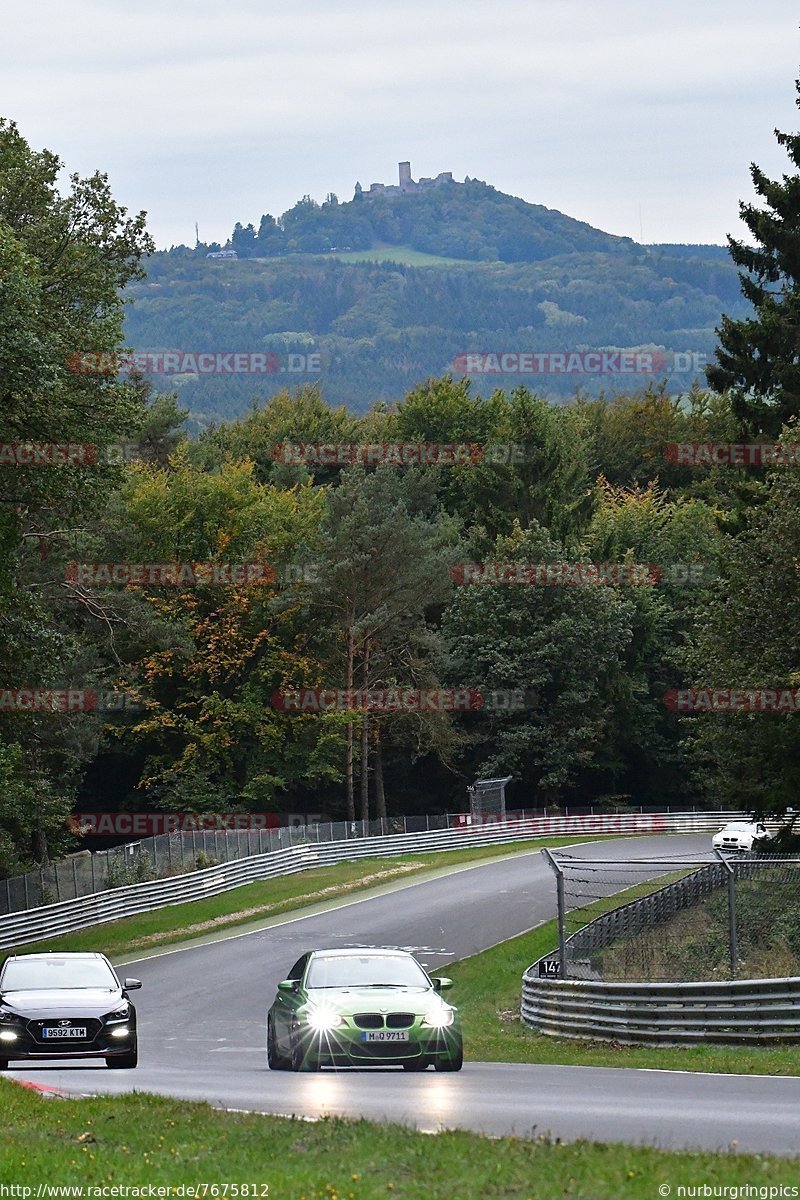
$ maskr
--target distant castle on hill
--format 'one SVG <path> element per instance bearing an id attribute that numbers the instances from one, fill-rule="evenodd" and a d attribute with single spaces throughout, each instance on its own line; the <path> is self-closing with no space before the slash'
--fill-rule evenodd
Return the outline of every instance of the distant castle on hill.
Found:
<path id="1" fill-rule="evenodd" d="M 409 161 L 398 163 L 399 173 L 399 182 L 395 185 L 379 183 L 372 183 L 366 193 L 358 181 L 355 185 L 355 196 L 385 194 L 409 194 L 435 187 L 454 184 L 452 172 L 442 172 L 434 178 L 421 177 L 418 181 L 414 181 L 411 175 L 411 165 Z"/>

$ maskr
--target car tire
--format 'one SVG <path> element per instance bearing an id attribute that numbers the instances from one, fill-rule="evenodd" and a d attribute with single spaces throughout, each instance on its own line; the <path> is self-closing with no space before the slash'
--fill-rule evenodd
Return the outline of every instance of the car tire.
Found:
<path id="1" fill-rule="evenodd" d="M 281 1054 L 278 1050 L 272 1019 L 269 1016 L 267 1028 L 267 1062 L 269 1069 L 286 1071 L 292 1068 L 292 1062 L 290 1058 Z"/>
<path id="2" fill-rule="evenodd" d="M 133 1069 L 137 1067 L 138 1063 L 138 1048 L 134 1048 L 134 1050 L 129 1054 L 106 1057 L 105 1061 L 108 1068 L 115 1069 Z"/>
<path id="3" fill-rule="evenodd" d="M 9 1059 L 5 1058 L 0 1058 L 0 1070 L 4 1070 L 8 1069 L 9 1063 Z"/>
<path id="4" fill-rule="evenodd" d="M 320 1070 L 320 1063 L 318 1055 L 309 1050 L 306 1054 L 303 1054 L 302 1047 L 299 1038 L 295 1038 L 292 1042 L 292 1051 L 290 1063 L 292 1072 L 316 1072 Z"/>
<path id="5" fill-rule="evenodd" d="M 458 1047 L 446 1058 L 435 1060 L 435 1071 L 449 1072 L 460 1071 L 463 1065 L 463 1044 L 459 1043 Z"/>

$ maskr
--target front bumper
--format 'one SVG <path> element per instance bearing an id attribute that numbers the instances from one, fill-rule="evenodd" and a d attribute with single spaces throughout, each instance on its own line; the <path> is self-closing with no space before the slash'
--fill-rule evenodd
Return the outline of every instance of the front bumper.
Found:
<path id="1" fill-rule="evenodd" d="M 413 1061 L 448 1059 L 455 1054 L 461 1043 L 461 1033 L 458 1024 L 439 1028 L 415 1026 L 408 1030 L 408 1039 L 404 1041 L 371 1041 L 366 1039 L 362 1030 L 341 1027 L 328 1031 L 317 1031 L 301 1025 L 297 1031 L 304 1056 L 314 1056 L 321 1065 L 360 1066 L 372 1064 L 399 1065 Z"/>
<path id="2" fill-rule="evenodd" d="M 112 1030 L 122 1028 L 119 1024 L 114 1025 L 100 1024 L 99 1028 L 90 1030 L 91 1035 L 84 1039 L 70 1039 L 47 1041 L 42 1037 L 35 1021 L 24 1024 L 0 1024 L 0 1058 L 11 1060 L 103 1058 L 130 1054 L 137 1044 L 136 1022 L 127 1021 L 125 1036 L 112 1036 Z M 2 1038 L 3 1032 L 17 1035 L 13 1041 Z"/>

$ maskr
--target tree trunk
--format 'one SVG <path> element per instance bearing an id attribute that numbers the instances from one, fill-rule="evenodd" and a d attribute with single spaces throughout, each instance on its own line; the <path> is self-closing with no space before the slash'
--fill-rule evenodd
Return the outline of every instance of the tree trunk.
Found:
<path id="1" fill-rule="evenodd" d="M 354 788 L 353 759 L 354 755 L 354 733 L 352 719 L 347 724 L 346 780 L 346 798 L 347 820 L 351 822 L 355 821 Z M 352 622 L 348 625 L 347 640 L 347 676 L 346 685 L 348 693 L 352 692 L 353 687 L 354 669 L 353 663 L 354 657 L 354 640 Z"/>
<path id="2" fill-rule="evenodd" d="M 364 685 L 365 699 L 362 720 L 361 755 L 361 820 L 366 823 L 369 819 L 369 735 L 370 731 L 369 710 L 366 698 L 369 688 L 369 640 L 365 642 L 364 659 Z"/>
<path id="3" fill-rule="evenodd" d="M 376 817 L 380 819 L 387 817 L 384 784 L 380 724 L 376 720 L 374 728 L 374 759 L 375 801 Z"/>

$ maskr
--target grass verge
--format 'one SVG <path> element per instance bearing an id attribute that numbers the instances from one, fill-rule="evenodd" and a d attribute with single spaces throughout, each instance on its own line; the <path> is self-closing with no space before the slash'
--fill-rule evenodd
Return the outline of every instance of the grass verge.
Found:
<path id="1" fill-rule="evenodd" d="M 211 1185 L 239 1185 L 238 1195 L 261 1200 L 451 1200 L 455 1196 L 496 1200 L 548 1200 L 564 1194 L 574 1200 L 652 1200 L 666 1183 L 676 1196 L 680 1185 L 706 1185 L 732 1188 L 756 1182 L 773 1186 L 796 1183 L 797 1162 L 761 1156 L 676 1152 L 580 1142 L 564 1145 L 548 1139 L 487 1138 L 464 1132 L 445 1132 L 433 1137 L 403 1127 L 329 1118 L 316 1122 L 223 1112 L 202 1104 L 135 1093 L 109 1098 L 50 1101 L 9 1082 L 0 1080 L 0 1105 L 4 1118 L 0 1152 L 0 1176 L 7 1185 L 79 1185 L 85 1198 L 101 1187 L 155 1188 L 192 1197 L 191 1187 L 208 1184 L 207 1197 L 223 1196 L 222 1186 L 212 1192 Z"/>
<path id="2" fill-rule="evenodd" d="M 482 953 L 447 967 L 447 974 L 457 983 L 451 997 L 463 1016 L 466 1059 L 482 1061 L 660 1069 L 745 1074 L 800 1075 L 800 1057 L 796 1046 L 753 1047 L 703 1044 L 695 1046 L 659 1047 L 624 1046 L 617 1043 L 587 1042 L 577 1039 L 560 1039 L 536 1033 L 522 1024 L 519 1013 L 522 974 L 531 964 L 558 944 L 555 920 Z M 619 897 L 611 899 L 610 904 L 619 903 Z"/>

